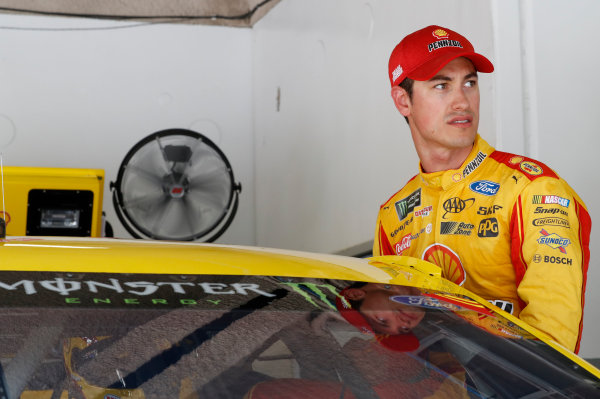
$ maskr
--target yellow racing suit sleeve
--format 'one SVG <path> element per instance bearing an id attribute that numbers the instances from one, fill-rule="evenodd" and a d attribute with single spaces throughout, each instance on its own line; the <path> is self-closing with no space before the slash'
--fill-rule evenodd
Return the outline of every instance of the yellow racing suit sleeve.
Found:
<path id="1" fill-rule="evenodd" d="M 511 255 L 521 308 L 519 318 L 549 335 L 555 340 L 567 348 L 577 353 L 581 336 L 587 269 L 589 262 L 589 238 L 591 227 L 591 219 L 583 202 L 563 179 L 552 177 L 544 177 L 530 181 L 517 198 L 513 208 L 510 222 L 511 236 Z"/>
<path id="2" fill-rule="evenodd" d="M 380 217 L 381 214 L 379 214 L 377 220 L 375 233 L 374 237 L 373 248 L 373 256 L 390 255 L 394 255 L 396 254 L 392 247 L 386 234 L 383 229 Z"/>

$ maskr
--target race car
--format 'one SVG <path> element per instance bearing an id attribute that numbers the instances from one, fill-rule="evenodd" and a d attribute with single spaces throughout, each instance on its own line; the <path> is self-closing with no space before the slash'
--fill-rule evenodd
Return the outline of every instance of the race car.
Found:
<path id="1" fill-rule="evenodd" d="M 115 239 L 32 237 L 7 237 L 0 243 L 0 357 L 0 397 L 13 398 L 318 398 L 540 398 L 588 398 L 600 396 L 600 371 L 541 333 L 461 287 L 441 278 L 440 268 L 423 260 L 399 256 L 364 259 L 263 248 L 207 244 Z"/>

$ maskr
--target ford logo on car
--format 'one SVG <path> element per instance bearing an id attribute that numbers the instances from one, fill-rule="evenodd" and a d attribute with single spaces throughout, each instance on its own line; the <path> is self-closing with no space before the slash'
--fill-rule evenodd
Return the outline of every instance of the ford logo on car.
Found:
<path id="1" fill-rule="evenodd" d="M 501 186 L 497 183 L 485 180 L 481 180 L 471 183 L 469 187 L 471 190 L 477 193 L 489 196 L 497 195 L 496 194 Z"/>

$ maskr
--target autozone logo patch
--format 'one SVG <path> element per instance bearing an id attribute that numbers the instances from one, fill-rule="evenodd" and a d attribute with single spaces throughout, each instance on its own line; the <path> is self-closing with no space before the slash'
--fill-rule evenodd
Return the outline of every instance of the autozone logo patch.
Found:
<path id="1" fill-rule="evenodd" d="M 564 207 L 568 208 L 570 204 L 570 200 L 565 198 L 554 195 L 534 195 L 532 201 L 533 204 L 557 204 Z"/>
<path id="2" fill-rule="evenodd" d="M 399 220 L 402 221 L 410 213 L 414 210 L 414 208 L 421 205 L 421 187 L 408 196 L 396 202 L 395 205 Z"/>
<path id="3" fill-rule="evenodd" d="M 554 233 L 548 233 L 544 228 L 539 233 L 543 235 L 536 241 L 541 244 L 547 245 L 554 249 L 559 249 L 561 253 L 567 254 L 565 247 L 571 243 L 569 239 L 560 237 L 560 236 Z"/>
<path id="4" fill-rule="evenodd" d="M 466 200 L 462 200 L 461 198 L 455 197 L 449 199 L 445 201 L 442 208 L 446 211 L 442 217 L 444 220 L 448 213 L 459 213 L 473 205 L 475 198 L 470 198 Z"/>
<path id="5" fill-rule="evenodd" d="M 470 236 L 471 233 L 475 225 L 461 222 L 441 222 L 440 230 L 440 234 L 447 235 L 459 235 Z"/>
<path id="6" fill-rule="evenodd" d="M 480 223 L 478 227 L 478 237 L 497 237 L 499 232 L 498 222 L 496 218 L 489 218 L 487 219 L 483 219 Z"/>

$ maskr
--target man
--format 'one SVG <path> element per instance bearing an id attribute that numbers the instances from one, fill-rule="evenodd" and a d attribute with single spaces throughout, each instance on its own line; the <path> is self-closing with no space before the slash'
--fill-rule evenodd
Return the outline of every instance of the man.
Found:
<path id="1" fill-rule="evenodd" d="M 571 350 L 578 352 L 582 325 L 584 297 L 589 254 L 590 217 L 582 200 L 554 171 L 544 164 L 530 158 L 496 151 L 478 135 L 479 104 L 478 72 L 491 73 L 494 65 L 486 58 L 476 53 L 468 39 L 451 30 L 437 26 L 430 26 L 406 36 L 394 49 L 388 62 L 392 98 L 397 109 L 407 120 L 420 162 L 420 172 L 382 206 L 378 216 L 373 252 L 375 256 L 392 254 L 423 258 L 441 267 L 444 277 L 468 289 L 546 333 Z"/>

